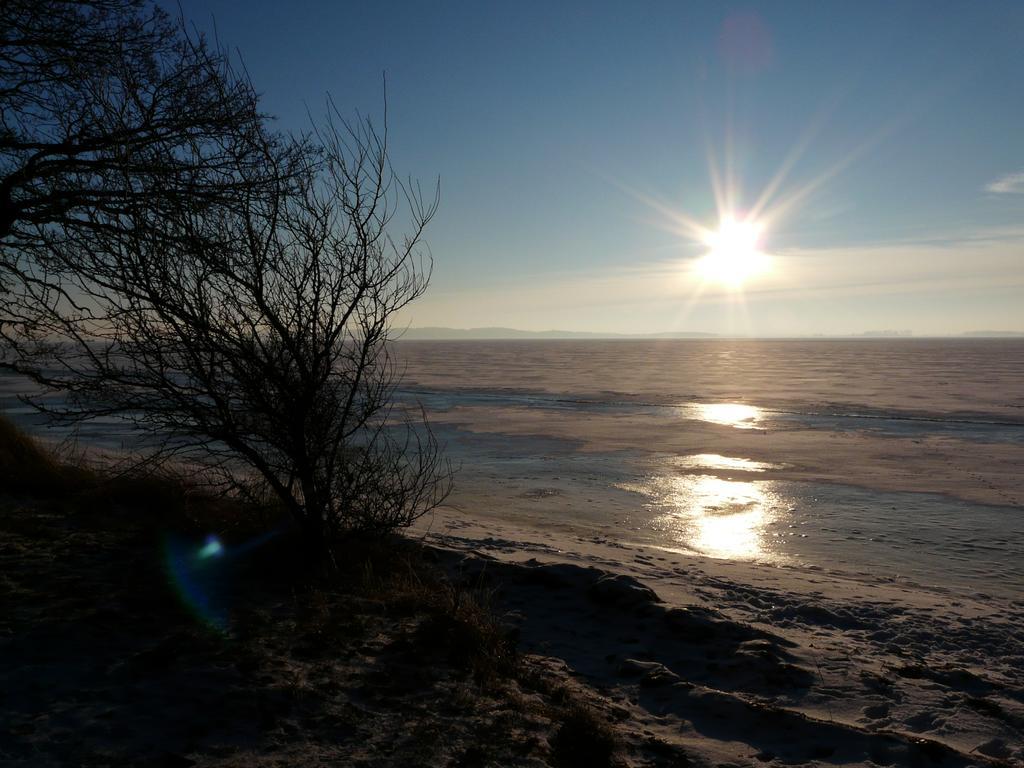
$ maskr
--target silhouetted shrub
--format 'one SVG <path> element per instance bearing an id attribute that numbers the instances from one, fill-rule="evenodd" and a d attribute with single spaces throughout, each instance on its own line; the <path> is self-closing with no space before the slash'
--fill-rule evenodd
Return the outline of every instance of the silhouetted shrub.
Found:
<path id="1" fill-rule="evenodd" d="M 614 757 L 618 748 L 618 740 L 612 727 L 596 711 L 582 703 L 576 702 L 568 705 L 564 711 L 561 723 L 551 740 L 552 754 L 557 764 L 563 768 L 602 768 L 615 765 Z"/>
<path id="2" fill-rule="evenodd" d="M 61 461 L 50 451 L 41 446 L 38 442 L 17 427 L 6 417 L 0 415 L 0 484 L 7 492 L 30 492 L 52 496 L 62 494 L 73 488 L 79 488 L 92 479 L 88 470 L 69 465 Z"/>

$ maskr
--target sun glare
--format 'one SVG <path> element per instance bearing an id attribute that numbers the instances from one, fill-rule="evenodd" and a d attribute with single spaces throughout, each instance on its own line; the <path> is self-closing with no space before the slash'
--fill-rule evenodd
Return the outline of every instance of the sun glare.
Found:
<path id="1" fill-rule="evenodd" d="M 697 269 L 704 279 L 735 287 L 739 287 L 748 279 L 767 270 L 769 263 L 769 257 L 758 249 L 763 227 L 758 222 L 747 220 L 738 220 L 730 215 L 722 218 L 717 231 L 709 232 L 703 239 L 710 250 L 697 262 Z"/>

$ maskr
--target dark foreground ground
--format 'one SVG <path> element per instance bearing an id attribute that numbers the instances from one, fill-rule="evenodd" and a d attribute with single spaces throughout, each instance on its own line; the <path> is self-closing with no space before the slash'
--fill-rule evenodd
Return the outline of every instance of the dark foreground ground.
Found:
<path id="1" fill-rule="evenodd" d="M 405 540 L 354 543 L 343 551 L 342 572 L 328 579 L 309 575 L 286 536 L 256 537 L 253 526 L 237 524 L 235 506 L 203 498 L 166 479 L 102 481 L 90 473 L 60 467 L 8 428 L 0 451 L 5 491 L 0 498 L 0 764 L 7 766 L 143 766 L 362 765 L 368 766 L 615 765 L 629 753 L 644 764 L 688 764 L 685 754 L 667 745 L 619 738 L 606 701 L 577 685 L 555 660 L 517 654 L 513 637 L 487 606 L 489 592 L 444 577 L 435 552 Z M 201 557 L 210 530 L 221 534 L 224 550 Z"/>
<path id="2" fill-rule="evenodd" d="M 631 576 L 565 562 L 503 562 L 480 552 L 433 548 L 405 538 L 340 544 L 339 569 L 328 577 L 310 570 L 308 557 L 268 511 L 205 497 L 177 479 L 113 478 L 59 464 L 0 421 L 0 762 L 4 766 L 497 766 L 650 766 L 871 765 L 936 767 L 1021 765 L 1017 735 L 1024 733 L 1017 689 L 958 669 L 905 662 L 858 675 L 854 683 L 872 690 L 871 716 L 851 721 L 809 713 L 808 701 L 842 701 L 835 675 L 853 675 L 857 661 L 846 654 L 838 671 L 772 625 L 733 620 L 711 605 L 670 606 Z M 897 705 L 920 688 L 957 718 L 977 718 L 988 740 L 970 751 L 886 723 L 873 710 Z M 1021 638 L 1008 629 L 999 641 L 1015 654 Z"/>

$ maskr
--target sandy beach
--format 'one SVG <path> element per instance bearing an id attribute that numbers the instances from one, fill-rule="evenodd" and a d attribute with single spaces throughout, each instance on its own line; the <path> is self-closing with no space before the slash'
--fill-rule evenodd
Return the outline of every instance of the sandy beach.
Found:
<path id="1" fill-rule="evenodd" d="M 965 597 L 913 585 L 849 578 L 822 570 L 744 564 L 620 543 L 604 535 L 576 536 L 544 529 L 527 532 L 491 516 L 467 522 L 464 516 L 436 516 L 424 540 L 485 559 L 473 564 L 499 591 L 503 606 L 520 621 L 526 649 L 564 659 L 576 674 L 629 709 L 629 722 L 714 764 L 754 764 L 779 759 L 782 763 L 864 765 L 986 764 L 986 757 L 1022 762 L 1021 729 L 1024 724 L 1024 639 L 1019 628 L 1024 603 L 979 595 Z M 594 615 L 593 605 L 567 586 L 577 580 L 585 584 L 593 568 L 631 580 L 640 611 L 626 598 L 627 611 Z"/>

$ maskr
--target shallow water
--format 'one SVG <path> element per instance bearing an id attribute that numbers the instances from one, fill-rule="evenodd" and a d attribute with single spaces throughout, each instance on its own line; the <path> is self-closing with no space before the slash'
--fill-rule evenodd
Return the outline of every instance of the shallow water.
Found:
<path id="1" fill-rule="evenodd" d="M 787 408 L 758 406 L 745 402 L 686 402 L 670 405 L 620 400 L 561 397 L 505 389 L 491 392 L 472 389 L 435 390 L 406 385 L 399 392 L 403 398 L 421 403 L 433 411 L 442 412 L 460 406 L 497 407 L 517 406 L 564 412 L 636 414 L 678 421 L 698 421 L 744 429 L 765 429 L 790 426 L 801 426 L 821 430 L 871 432 L 884 435 L 917 437 L 946 436 L 982 442 L 1002 442 L 1024 445 L 1024 421 L 1016 421 L 1012 415 L 977 413 L 938 414 L 891 409 L 887 411 L 873 410 L 866 406 L 844 406 L 837 404 L 795 404 Z"/>
<path id="2" fill-rule="evenodd" d="M 782 564 L 822 567 L 859 576 L 992 593 L 1017 598 L 1024 596 L 1024 515 L 1003 507 L 969 504 L 934 494 L 883 492 L 841 485 L 667 474 L 649 476 L 632 488 L 652 500 L 645 505 L 653 514 L 638 533 L 639 540 L 672 548 L 672 541 L 680 550 L 693 550 L 713 557 L 757 560 Z"/>
<path id="3" fill-rule="evenodd" d="M 459 467 L 454 503 L 473 513 L 483 509 L 506 520 L 532 527 L 554 528 L 577 535 L 651 545 L 675 552 L 801 568 L 817 568 L 848 577 L 1024 599 L 1024 508 L 968 502 L 938 494 L 890 491 L 839 484 L 772 479 L 772 469 L 782 465 L 717 454 L 693 454 L 673 457 L 636 451 L 582 452 L 576 444 L 547 437 L 474 433 L 440 422 L 436 430 Z"/>
<path id="4" fill-rule="evenodd" d="M 403 397 L 424 403 L 461 469 L 456 500 L 468 508 L 482 502 L 530 525 L 555 525 L 712 557 L 824 569 L 852 576 L 1020 598 L 1024 593 L 1024 510 L 1012 471 L 993 480 L 979 472 L 989 454 L 1024 469 L 1024 341 L 685 341 L 662 342 L 417 342 L 398 345 L 408 371 Z M 795 475 L 790 469 L 828 461 L 828 452 L 838 444 L 846 450 L 842 460 L 863 458 L 876 463 L 867 470 L 837 466 L 817 479 L 813 471 Z M 929 471 L 943 477 L 942 493 L 929 493 Z M 980 503 L 969 496 L 984 491 L 1000 503 Z M 903 480 L 913 491 L 892 490 Z"/>

